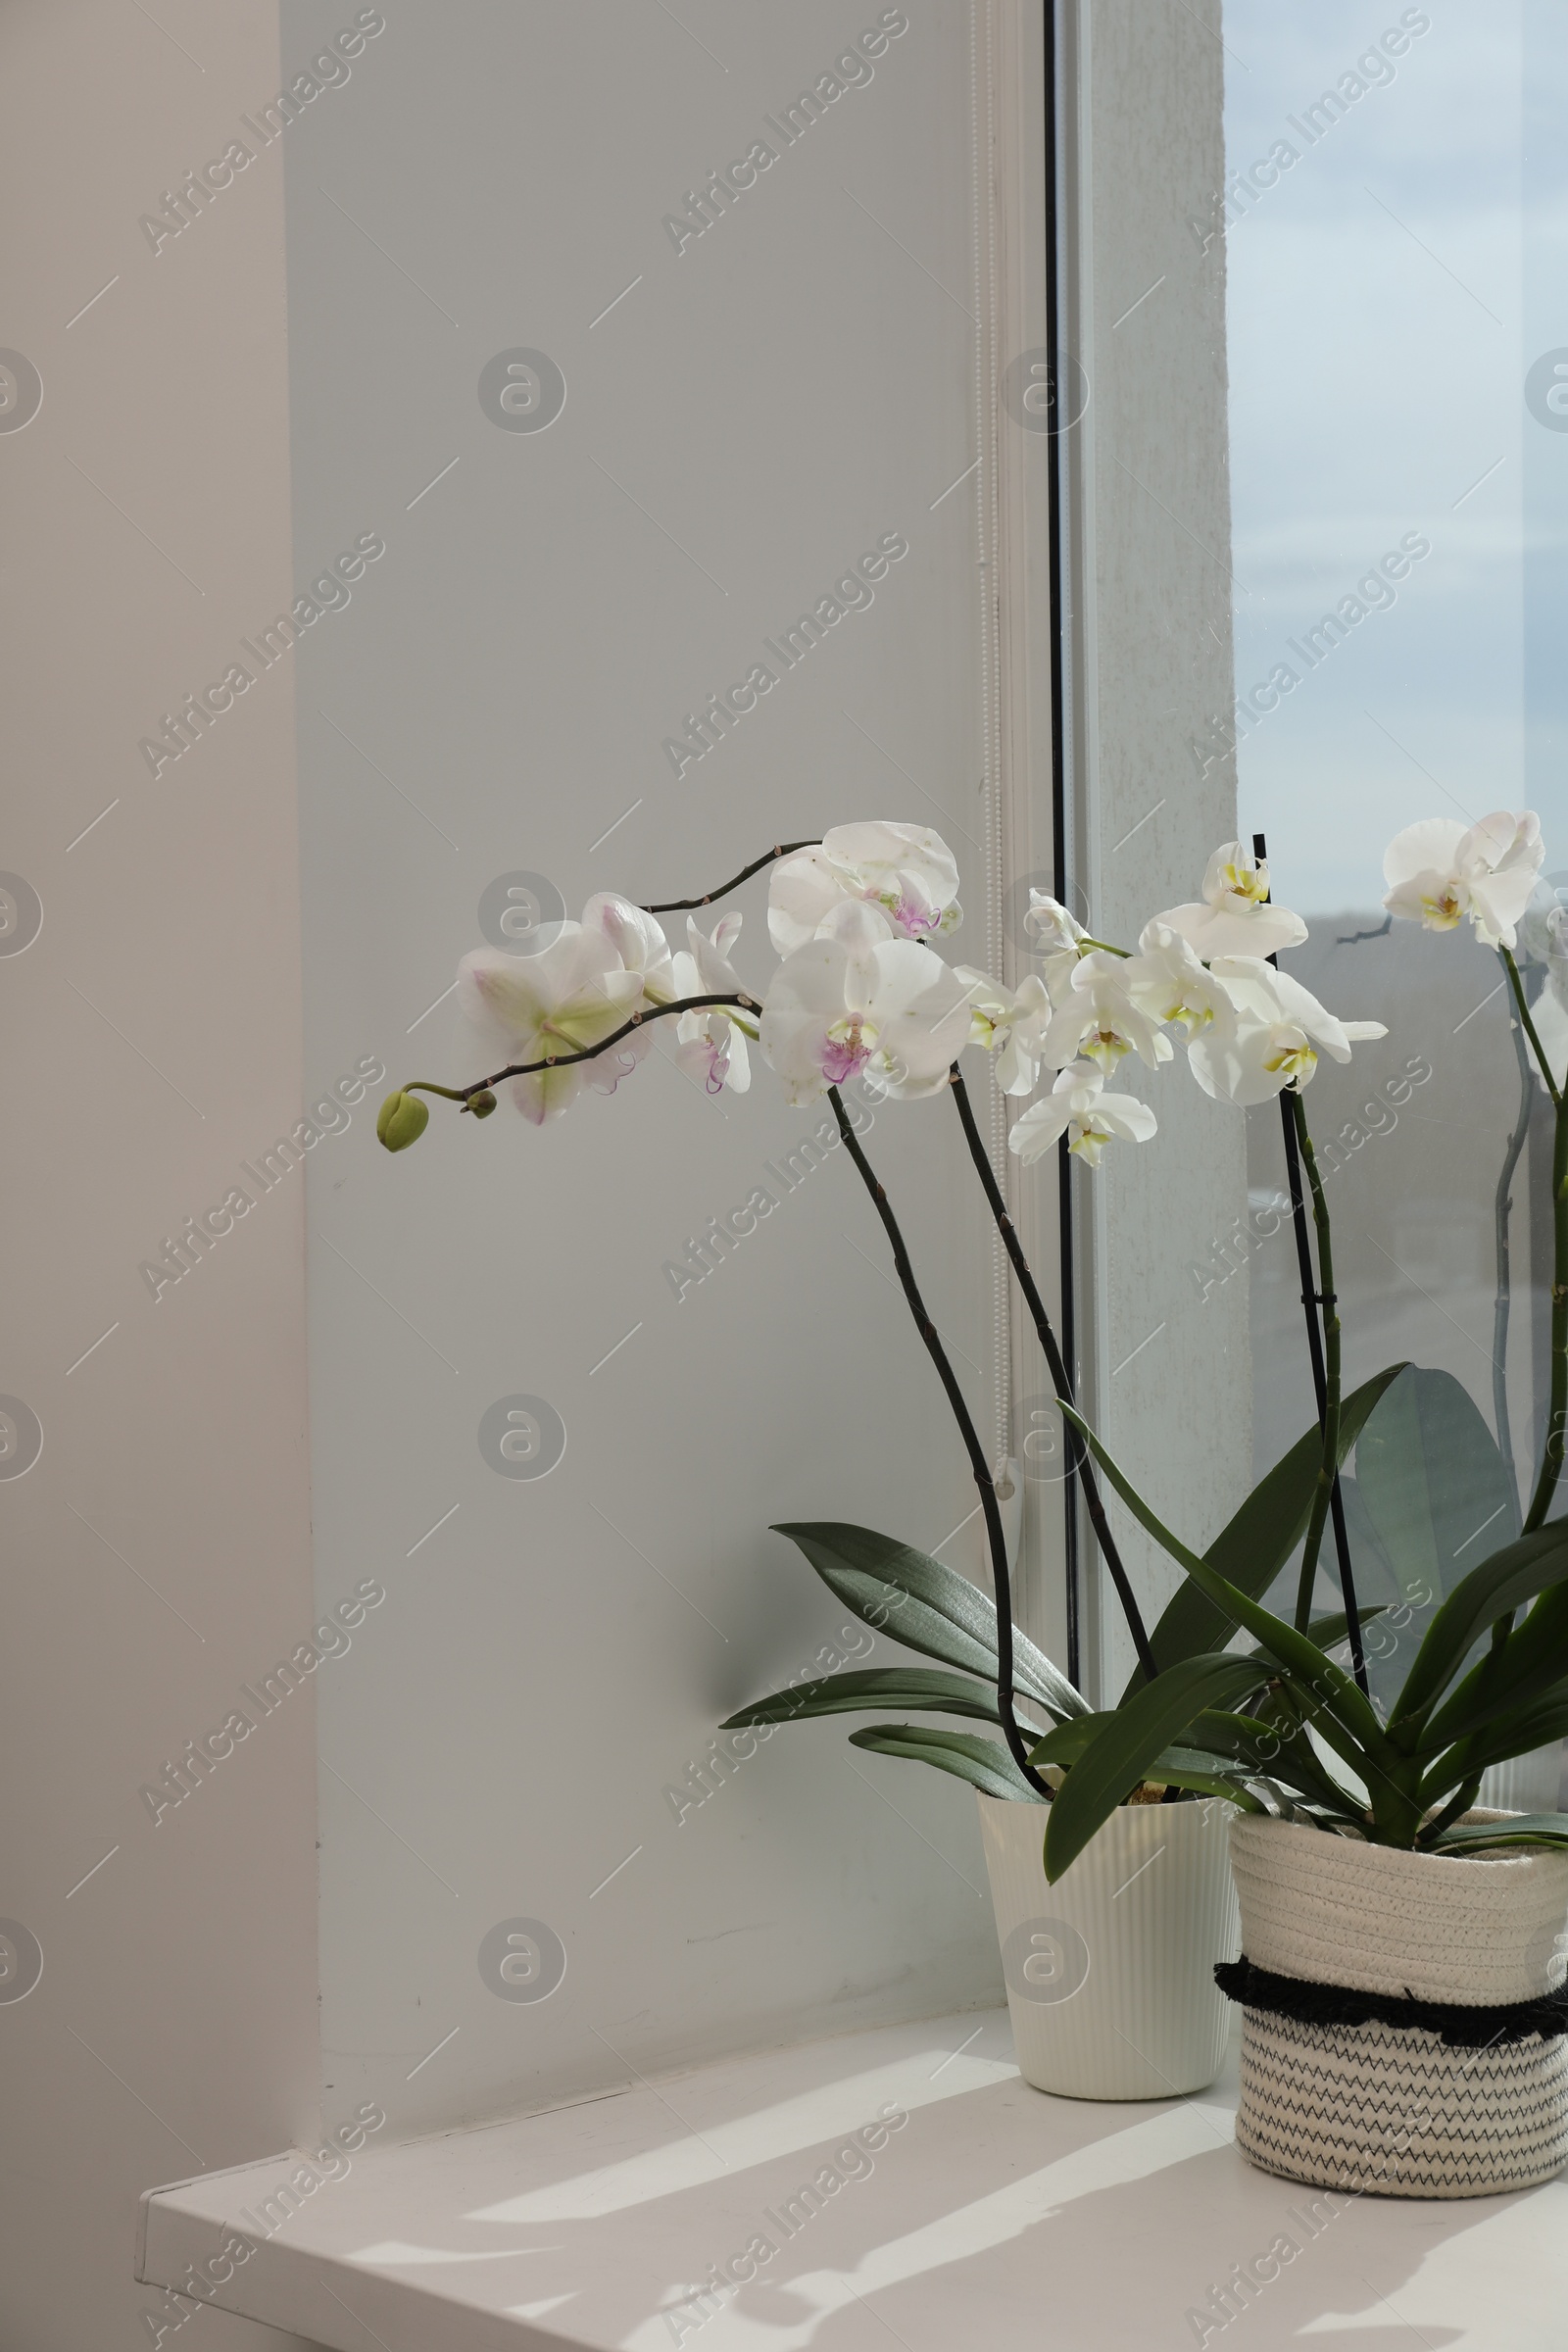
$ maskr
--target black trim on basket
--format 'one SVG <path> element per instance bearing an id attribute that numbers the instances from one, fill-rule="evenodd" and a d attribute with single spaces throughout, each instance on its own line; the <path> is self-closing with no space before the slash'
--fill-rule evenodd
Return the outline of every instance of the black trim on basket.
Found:
<path id="1" fill-rule="evenodd" d="M 1479 2006 L 1397 1997 L 1278 1976 L 1251 1963 L 1244 1955 L 1233 1962 L 1215 1964 L 1214 1979 L 1225 1997 L 1246 2007 L 1314 2025 L 1358 2026 L 1376 2022 L 1397 2030 L 1430 2032 L 1448 2047 L 1477 2048 L 1520 2042 L 1537 2035 L 1547 2041 L 1568 2033 L 1568 1989 L 1509 2004 Z"/>

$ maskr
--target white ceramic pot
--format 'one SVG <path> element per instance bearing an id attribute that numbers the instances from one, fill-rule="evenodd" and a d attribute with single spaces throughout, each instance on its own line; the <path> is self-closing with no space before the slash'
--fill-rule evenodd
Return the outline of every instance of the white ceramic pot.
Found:
<path id="1" fill-rule="evenodd" d="M 1238 2144 L 1260 2170 L 1319 2186 L 1413 2197 L 1462 2197 L 1521 2188 L 1551 2178 L 1568 2158 L 1568 2038 L 1527 2032 L 1518 2008 L 1559 1989 L 1568 1903 L 1568 1853 L 1540 1849 L 1480 1858 L 1406 1852 L 1255 1815 L 1237 1816 L 1230 1829 L 1246 1963 L 1269 1978 L 1245 1989 Z M 1446 2014 L 1419 2025 L 1408 2013 L 1410 2003 L 1435 2004 Z"/>
<path id="2" fill-rule="evenodd" d="M 1018 2065 L 1026 2082 L 1042 2090 L 1090 2100 L 1151 2099 L 1189 2093 L 1211 2083 L 1222 2062 L 1229 2030 L 1228 2004 L 1215 1985 L 1212 1969 L 1238 1949 L 1237 1906 L 1227 1855 L 1227 1831 L 1233 1808 L 1217 1799 L 1120 1807 L 1054 1886 L 1046 1879 L 1043 1858 L 1046 1806 L 977 1796 Z"/>

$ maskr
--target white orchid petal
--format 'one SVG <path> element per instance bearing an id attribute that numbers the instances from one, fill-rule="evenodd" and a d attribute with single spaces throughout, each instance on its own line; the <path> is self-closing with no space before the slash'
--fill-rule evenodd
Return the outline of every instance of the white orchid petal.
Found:
<path id="1" fill-rule="evenodd" d="M 581 925 L 586 933 L 597 931 L 607 939 L 622 965 L 641 976 L 649 1003 L 667 1002 L 674 993 L 669 943 L 658 918 L 612 891 L 594 894 L 585 905 Z"/>
<path id="2" fill-rule="evenodd" d="M 1273 903 L 1244 906 L 1238 903 L 1223 910 L 1201 902 L 1186 904 L 1163 910 L 1154 921 L 1187 939 L 1200 958 L 1211 963 L 1215 957 L 1236 955 L 1264 957 L 1304 943 L 1309 935 L 1304 921 L 1290 908 Z"/>

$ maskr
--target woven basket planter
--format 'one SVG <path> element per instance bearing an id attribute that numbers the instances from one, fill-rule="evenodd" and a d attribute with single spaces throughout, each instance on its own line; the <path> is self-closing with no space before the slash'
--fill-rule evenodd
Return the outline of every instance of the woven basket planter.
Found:
<path id="1" fill-rule="evenodd" d="M 1568 1853 L 1541 1850 L 1481 1859 L 1404 1852 L 1264 1817 L 1241 1815 L 1231 1825 L 1231 1853 L 1241 1906 L 1243 1959 L 1218 1976 L 1244 2013 L 1237 2143 L 1259 2169 L 1315 2186 L 1424 2198 L 1487 2195 L 1540 2183 L 1568 2162 L 1568 2005 L 1561 1993 L 1568 1900 Z"/>

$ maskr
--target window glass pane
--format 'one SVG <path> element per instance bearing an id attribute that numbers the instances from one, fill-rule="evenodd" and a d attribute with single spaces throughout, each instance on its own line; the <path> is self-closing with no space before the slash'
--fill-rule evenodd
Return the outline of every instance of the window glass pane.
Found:
<path id="1" fill-rule="evenodd" d="M 1323 1057 L 1304 1102 L 1325 1165 L 1344 1312 L 1347 1385 L 1400 1357 L 1453 1376 L 1528 1485 L 1544 1433 L 1550 1270 L 1548 1105 L 1521 1063 L 1500 958 L 1463 924 L 1445 934 L 1384 917 L 1382 852 L 1400 829 L 1427 817 L 1467 825 L 1496 808 L 1540 810 L 1548 879 L 1568 881 L 1568 818 L 1561 754 L 1562 524 L 1568 486 L 1568 335 L 1562 312 L 1562 101 L 1568 85 L 1568 25 L 1559 10 L 1508 0 L 1468 12 L 1282 0 L 1233 0 L 1227 8 L 1227 181 L 1191 228 L 1227 265 L 1240 799 L 1244 831 L 1266 832 L 1277 894 L 1307 917 L 1312 939 L 1285 963 L 1341 1016 L 1386 1021 L 1387 1039 L 1358 1046 L 1347 1069 Z M 1250 1267 L 1258 1466 L 1275 1459 L 1314 1411 L 1276 1104 L 1250 1112 L 1250 1223 L 1211 1271 Z M 1514 1515 L 1510 1494 L 1477 1475 L 1456 1490 L 1485 1498 L 1493 1524 L 1440 1529 L 1458 1573 L 1484 1557 Z M 1402 1574 L 1362 1530 L 1368 1584 Z M 1547 979 L 1540 961 L 1524 966 L 1532 999 Z"/>

